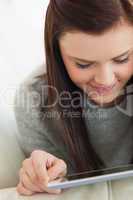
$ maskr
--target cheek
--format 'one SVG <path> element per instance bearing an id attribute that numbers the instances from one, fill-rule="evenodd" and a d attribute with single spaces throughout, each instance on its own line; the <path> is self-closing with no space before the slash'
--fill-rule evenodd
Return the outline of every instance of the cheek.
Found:
<path id="1" fill-rule="evenodd" d="M 133 62 L 132 62 L 128 63 L 128 64 L 123 66 L 119 71 L 118 74 L 119 72 L 119 76 L 121 80 L 125 82 L 129 80 L 133 74 Z"/>
<path id="2" fill-rule="evenodd" d="M 91 80 L 91 73 L 86 72 L 85 70 L 79 69 L 75 66 L 70 65 L 72 66 L 71 67 L 67 65 L 66 68 L 70 78 L 77 86 L 81 86 L 85 84 L 90 80 Z"/>
<path id="3" fill-rule="evenodd" d="M 62 52 L 61 50 L 62 59 L 64 63 L 65 67 L 70 79 L 74 82 L 74 84 L 80 87 L 81 86 L 87 83 L 91 78 L 92 77 L 91 74 L 90 69 L 88 74 L 88 69 L 87 71 L 79 68 L 71 61 L 68 59 L 67 58 Z"/>

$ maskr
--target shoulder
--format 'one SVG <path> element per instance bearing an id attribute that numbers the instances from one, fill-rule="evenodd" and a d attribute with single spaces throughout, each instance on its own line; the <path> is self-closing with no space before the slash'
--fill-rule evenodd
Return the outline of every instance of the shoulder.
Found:
<path id="1" fill-rule="evenodd" d="M 62 131 L 62 127 L 60 123 L 60 113 L 57 111 L 53 109 L 49 109 L 48 102 L 48 84 L 47 73 L 42 73 L 36 74 L 38 73 L 32 73 L 22 81 L 16 91 L 14 101 L 14 109 L 15 117 L 18 123 L 22 122 L 33 127 L 33 126 L 37 128 L 38 127 L 43 130 L 45 125 L 45 129 L 47 128 L 51 134 L 53 134 L 57 131 L 57 127 L 58 127 L 58 131 Z"/>
<path id="2" fill-rule="evenodd" d="M 14 101 L 15 105 L 15 107 L 28 110 L 31 111 L 31 109 L 36 111 L 41 108 L 42 103 L 47 103 L 48 96 L 48 92 L 47 73 L 39 74 L 39 75 L 36 73 L 32 73 L 28 76 L 21 82 L 16 90 L 15 95 Z"/>
<path id="3" fill-rule="evenodd" d="M 15 118 L 17 123 L 21 128 L 26 126 L 31 128 L 35 130 L 35 129 L 40 131 L 38 132 L 43 132 L 45 125 L 45 129 L 53 124 L 52 123 L 53 120 L 48 120 L 47 113 L 44 108 L 46 107 L 48 98 L 47 79 L 47 73 L 43 72 L 44 71 L 37 73 L 39 72 L 35 70 L 24 79 L 23 80 L 18 86 L 15 93 L 14 99 L 14 103 L 13 107 Z M 43 111 L 42 109 L 43 106 Z"/>
<path id="4" fill-rule="evenodd" d="M 52 130 L 54 127 L 53 123 L 55 123 L 55 118 L 51 120 L 51 118 L 47 117 L 47 112 L 44 108 L 42 112 L 42 103 L 46 105 L 47 105 L 48 94 L 47 87 L 44 86 L 47 86 L 47 74 L 45 73 L 39 74 L 39 75 L 35 73 L 32 73 L 24 79 L 19 85 L 16 91 L 14 99 L 14 113 L 17 124 L 22 133 L 28 130 L 28 134 L 30 133 L 32 136 L 32 132 L 36 132 L 36 134 L 40 133 L 39 134 L 47 136 L 49 132 L 49 135 L 50 138 L 54 137 L 54 133 Z"/>

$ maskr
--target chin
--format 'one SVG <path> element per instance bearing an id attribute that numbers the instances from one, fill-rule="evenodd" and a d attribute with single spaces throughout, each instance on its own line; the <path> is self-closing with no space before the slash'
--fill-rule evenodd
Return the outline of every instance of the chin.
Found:
<path id="1" fill-rule="evenodd" d="M 90 99 L 95 103 L 99 105 L 101 105 L 110 104 L 114 102 L 114 99 L 109 100 L 111 99 L 92 99 L 94 98 Z"/>
<path id="2" fill-rule="evenodd" d="M 100 95 L 102 96 L 95 97 L 91 96 L 93 97 L 89 97 L 93 102 L 99 105 L 110 104 L 114 102 L 115 102 L 115 101 L 119 95 L 118 94 L 114 96 L 109 95 L 105 96 Z"/>

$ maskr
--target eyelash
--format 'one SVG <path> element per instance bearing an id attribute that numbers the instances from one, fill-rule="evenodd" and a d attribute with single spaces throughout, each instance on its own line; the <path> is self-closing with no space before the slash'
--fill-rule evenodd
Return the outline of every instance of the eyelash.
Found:
<path id="1" fill-rule="evenodd" d="M 83 69 L 86 68 L 90 67 L 92 64 L 89 64 L 83 65 L 79 63 L 76 63 L 76 64 L 78 67 Z"/>
<path id="2" fill-rule="evenodd" d="M 117 64 L 123 64 L 128 62 L 129 61 L 129 57 L 126 58 L 122 60 L 115 60 L 113 61 Z M 76 63 L 76 64 L 79 68 L 84 69 L 92 66 L 94 64 L 89 64 L 83 65 L 79 63 Z"/>
<path id="3" fill-rule="evenodd" d="M 122 60 L 117 60 L 113 62 L 116 62 L 118 64 L 128 63 L 127 62 L 129 61 L 129 57 L 126 58 Z"/>

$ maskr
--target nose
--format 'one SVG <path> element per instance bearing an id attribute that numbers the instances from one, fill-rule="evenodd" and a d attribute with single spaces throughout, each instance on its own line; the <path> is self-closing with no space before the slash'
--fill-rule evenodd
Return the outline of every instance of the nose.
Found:
<path id="1" fill-rule="evenodd" d="M 115 73 L 113 69 L 110 65 L 104 65 L 100 67 L 98 68 L 100 69 L 97 69 L 94 77 L 94 81 L 96 84 L 97 85 L 103 87 L 101 86 L 106 87 L 112 86 L 116 81 L 116 78 Z"/>

